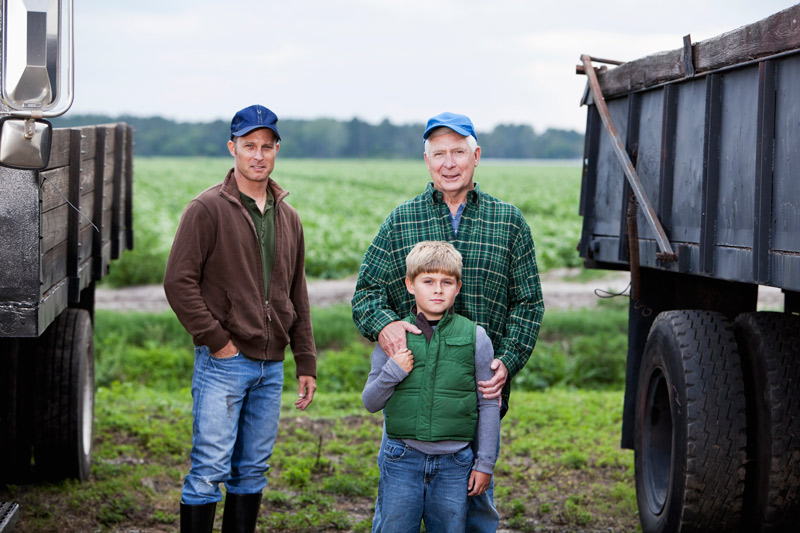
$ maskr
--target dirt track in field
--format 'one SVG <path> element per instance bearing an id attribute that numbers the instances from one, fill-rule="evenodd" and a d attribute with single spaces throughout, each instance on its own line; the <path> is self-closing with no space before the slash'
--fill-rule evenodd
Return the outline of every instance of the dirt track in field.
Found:
<path id="1" fill-rule="evenodd" d="M 569 280 L 578 273 L 580 269 L 560 269 L 545 273 L 541 276 L 542 286 L 546 309 L 575 309 L 595 306 L 601 297 L 625 291 L 629 280 L 629 274 L 625 272 L 610 273 L 602 278 L 583 283 Z M 96 293 L 96 308 L 101 309 L 125 311 L 160 312 L 170 310 L 161 285 L 148 285 L 113 289 L 99 288 Z M 354 292 L 355 277 L 338 280 L 323 280 L 309 282 L 309 296 L 312 306 L 322 306 L 349 302 Z M 779 289 L 762 287 L 759 294 L 759 309 L 781 309 L 783 304 L 783 298 Z"/>

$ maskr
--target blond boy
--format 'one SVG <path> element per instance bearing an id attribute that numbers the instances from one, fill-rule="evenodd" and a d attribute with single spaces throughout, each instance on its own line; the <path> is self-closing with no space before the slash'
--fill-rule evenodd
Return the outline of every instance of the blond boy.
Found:
<path id="1" fill-rule="evenodd" d="M 416 305 L 406 320 L 420 329 L 424 335 L 407 334 L 407 348 L 388 357 L 378 344 L 372 354 L 372 368 L 362 395 L 363 404 L 371 413 L 384 409 L 387 438 L 381 451 L 379 491 L 377 506 L 381 511 L 373 524 L 373 531 L 416 531 L 423 520 L 427 532 L 462 532 L 466 530 L 468 497 L 483 494 L 489 486 L 496 458 L 499 429 L 499 407 L 497 401 L 484 399 L 477 389 L 477 382 L 489 379 L 494 374 L 490 366 L 494 355 L 491 342 L 484 329 L 473 322 L 453 312 L 453 304 L 461 286 L 462 257 L 450 243 L 424 240 L 413 247 L 406 260 L 406 288 L 414 297 Z"/>

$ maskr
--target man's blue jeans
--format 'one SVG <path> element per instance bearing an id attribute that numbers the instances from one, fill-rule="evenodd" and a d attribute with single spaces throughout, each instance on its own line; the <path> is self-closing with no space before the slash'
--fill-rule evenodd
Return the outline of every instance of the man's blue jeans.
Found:
<path id="1" fill-rule="evenodd" d="M 379 495 L 382 505 L 380 523 L 373 523 L 373 530 L 388 533 L 420 532 L 420 524 L 424 519 L 426 531 L 430 533 L 448 532 L 463 533 L 466 527 L 467 501 L 467 487 L 473 461 L 473 453 L 469 446 L 454 454 L 428 455 L 411 448 L 400 441 L 388 438 L 383 449 L 383 463 L 380 470 Z"/>
<path id="2" fill-rule="evenodd" d="M 277 434 L 283 381 L 283 362 L 251 360 L 240 353 L 233 357 L 221 359 L 213 357 L 206 346 L 195 347 L 195 362 L 192 383 L 193 411 L 193 444 L 191 454 L 191 469 L 184 481 L 182 500 L 184 504 L 197 505 L 221 501 L 222 495 L 218 483 L 225 483 L 227 492 L 239 494 L 261 493 L 267 483 L 265 475 Z"/>

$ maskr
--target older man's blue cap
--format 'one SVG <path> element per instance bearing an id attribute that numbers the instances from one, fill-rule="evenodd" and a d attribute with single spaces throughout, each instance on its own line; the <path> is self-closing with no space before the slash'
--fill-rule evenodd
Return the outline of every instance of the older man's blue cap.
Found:
<path id="1" fill-rule="evenodd" d="M 423 140 L 426 140 L 434 129 L 440 127 L 446 127 L 463 136 L 473 136 L 477 141 L 477 136 L 474 131 L 473 125 L 468 116 L 446 112 L 444 112 L 429 119 L 427 123 L 425 131 L 423 135 Z"/>
<path id="2" fill-rule="evenodd" d="M 252 105 L 237 112 L 234 116 L 231 123 L 231 137 L 241 137 L 257 129 L 263 128 L 267 128 L 273 131 L 278 141 L 281 138 L 277 128 L 278 117 L 272 111 L 265 107 L 260 105 Z"/>

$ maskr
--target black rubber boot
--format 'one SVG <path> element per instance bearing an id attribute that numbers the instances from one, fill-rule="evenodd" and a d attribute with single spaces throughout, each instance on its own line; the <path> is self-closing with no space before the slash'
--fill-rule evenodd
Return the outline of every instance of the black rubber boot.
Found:
<path id="1" fill-rule="evenodd" d="M 216 502 L 199 505 L 189 505 L 181 502 L 180 507 L 180 533 L 211 533 L 213 528 L 216 506 Z"/>
<path id="2" fill-rule="evenodd" d="M 252 533 L 255 531 L 262 495 L 261 493 L 245 494 L 235 494 L 228 492 L 226 496 L 223 516 L 222 533 Z"/>

